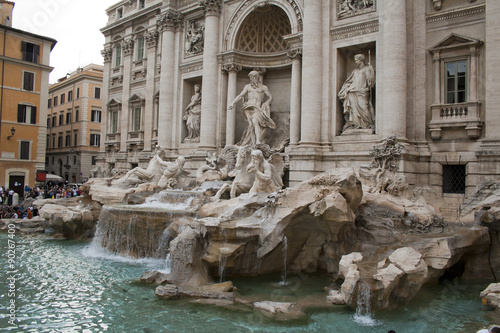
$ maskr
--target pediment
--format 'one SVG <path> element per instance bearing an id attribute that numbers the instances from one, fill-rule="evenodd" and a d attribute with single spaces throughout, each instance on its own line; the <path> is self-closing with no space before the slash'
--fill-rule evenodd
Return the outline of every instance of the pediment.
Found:
<path id="1" fill-rule="evenodd" d="M 129 103 L 134 102 L 144 102 L 145 100 L 146 99 L 142 96 L 136 93 L 133 93 L 128 100 Z"/>
<path id="2" fill-rule="evenodd" d="M 475 45 L 477 46 L 483 43 L 480 40 L 452 33 L 444 39 L 434 46 L 430 48 L 430 51 L 433 52 L 446 49 L 450 49 L 468 47 Z"/>
<path id="3" fill-rule="evenodd" d="M 106 106 L 110 107 L 108 106 L 121 106 L 122 102 L 114 98 L 111 98 L 106 105 Z"/>

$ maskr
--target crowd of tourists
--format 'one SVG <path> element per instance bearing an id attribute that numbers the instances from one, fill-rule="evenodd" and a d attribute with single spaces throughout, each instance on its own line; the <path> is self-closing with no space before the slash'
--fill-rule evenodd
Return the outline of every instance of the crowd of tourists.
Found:
<path id="1" fill-rule="evenodd" d="M 29 199 L 46 199 L 50 198 L 54 199 L 67 198 L 79 196 L 82 194 L 78 186 L 60 183 L 54 183 L 48 182 L 45 188 L 38 186 L 31 188 L 25 185 L 23 197 L 15 198 L 15 191 L 9 187 L 0 186 L 0 218 L 26 218 L 30 219 L 34 216 L 38 216 L 38 210 L 34 207 L 30 205 L 23 205 L 23 202 L 33 202 Z"/>

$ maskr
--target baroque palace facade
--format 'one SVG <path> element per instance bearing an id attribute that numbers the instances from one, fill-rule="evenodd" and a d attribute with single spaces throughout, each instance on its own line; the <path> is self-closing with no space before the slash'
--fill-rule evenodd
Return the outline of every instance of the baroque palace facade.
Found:
<path id="1" fill-rule="evenodd" d="M 107 9 L 108 23 L 101 31 L 105 35 L 102 136 L 98 165 L 108 170 L 147 165 L 157 144 L 165 149 L 167 158 L 186 157 L 186 166 L 193 171 L 205 163 L 206 152 L 219 152 L 226 146 L 240 143 L 250 123 L 240 97 L 251 99 L 253 93 L 260 96 L 259 106 L 265 100 L 270 101 L 268 115 L 272 120 L 253 125 L 267 131 L 264 141 L 272 147 L 284 146 L 289 157 L 287 179 L 290 186 L 332 167 L 359 167 L 370 162 L 372 149 L 394 134 L 404 147 L 397 164 L 398 173 L 404 175 L 409 184 L 429 186 L 451 198 L 471 194 L 483 178 L 500 176 L 500 1 L 494 0 L 124 0 Z M 248 85 L 250 72 L 260 74 L 264 89 Z"/>

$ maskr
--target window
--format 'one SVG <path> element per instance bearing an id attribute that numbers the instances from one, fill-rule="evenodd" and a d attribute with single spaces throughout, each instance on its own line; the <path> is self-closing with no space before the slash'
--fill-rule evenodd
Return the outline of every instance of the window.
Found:
<path id="1" fill-rule="evenodd" d="M 100 146 L 100 135 L 98 134 L 91 134 L 90 137 L 90 146 Z"/>
<path id="2" fill-rule="evenodd" d="M 59 124 L 60 126 L 64 124 L 64 114 L 61 113 L 59 116 Z"/>
<path id="3" fill-rule="evenodd" d="M 52 148 L 53 148 L 57 147 L 55 145 L 55 135 L 53 135 L 52 140 Z M 52 163 L 53 165 L 53 160 Z"/>
<path id="4" fill-rule="evenodd" d="M 101 122 L 101 111 L 99 110 L 92 110 L 91 113 L 91 121 L 94 122 Z"/>
<path id="5" fill-rule="evenodd" d="M 73 164 L 76 165 L 77 164 L 77 160 L 76 155 L 74 155 L 73 160 Z"/>
<path id="6" fill-rule="evenodd" d="M 25 160 L 29 160 L 30 158 L 30 141 L 21 141 L 20 144 L 20 159 Z"/>
<path id="7" fill-rule="evenodd" d="M 48 108 L 51 108 L 52 106 L 52 99 L 48 99 Z"/>
<path id="8" fill-rule="evenodd" d="M 53 116 L 52 119 L 52 127 L 56 127 L 57 126 L 56 121 L 56 116 Z"/>
<path id="9" fill-rule="evenodd" d="M 139 0 L 139 9 L 145 8 L 145 0 Z"/>
<path id="10" fill-rule="evenodd" d="M 94 90 L 94 98 L 99 99 L 100 99 L 101 92 L 101 88 L 99 87 L 95 87 Z"/>
<path id="11" fill-rule="evenodd" d="M 65 103 L 65 94 L 63 94 L 65 93 L 61 94 L 61 104 Z"/>
<path id="12" fill-rule="evenodd" d="M 79 118 L 79 109 L 75 109 L 75 122 L 78 122 Z"/>
<path id="13" fill-rule="evenodd" d="M 71 115 L 71 112 L 68 112 L 66 115 L 66 124 L 70 124 L 71 122 L 71 117 L 72 119 Z"/>
<path id="14" fill-rule="evenodd" d="M 76 93 L 76 98 L 79 99 L 80 97 L 80 88 L 77 88 Z"/>
<path id="15" fill-rule="evenodd" d="M 58 104 L 58 98 L 56 95 L 54 98 L 54 106 L 55 108 Z"/>
<path id="16" fill-rule="evenodd" d="M 54 165 L 54 157 L 52 157 L 52 159 L 51 164 Z"/>
<path id="17" fill-rule="evenodd" d="M 21 42 L 22 59 L 25 61 L 33 62 L 34 63 L 38 63 L 38 60 L 40 52 L 40 47 L 39 45 L 26 42 L 22 41 L 24 42 Z"/>
<path id="18" fill-rule="evenodd" d="M 115 67 L 116 67 L 120 66 L 121 62 L 121 47 L 120 45 L 116 45 L 115 48 Z"/>
<path id="19" fill-rule="evenodd" d="M 18 107 L 18 114 L 17 121 L 20 123 L 25 123 L 36 124 L 36 111 L 37 111 L 35 106 L 32 106 L 19 104 Z"/>
<path id="20" fill-rule="evenodd" d="M 144 37 L 139 37 L 137 40 L 137 60 L 142 60 L 144 56 Z"/>
<path id="21" fill-rule="evenodd" d="M 47 128 L 50 128 L 51 126 L 51 121 L 50 117 L 48 118 L 47 119 Z"/>
<path id="22" fill-rule="evenodd" d="M 96 156 L 92 156 L 91 159 L 91 165 L 96 165 L 96 161 L 97 157 Z"/>
<path id="23" fill-rule="evenodd" d="M 118 19 L 122 18 L 123 16 L 123 10 L 122 8 L 118 8 L 117 11 L 117 15 Z"/>
<path id="24" fill-rule="evenodd" d="M 118 131 L 118 111 L 116 110 L 111 112 L 110 130 L 111 133 L 117 133 Z"/>
<path id="25" fill-rule="evenodd" d="M 46 140 L 46 148 L 50 148 L 50 137 L 51 136 L 47 135 Z M 48 164 L 48 162 L 45 163 Z M 46 160 L 47 162 L 47 157 Z"/>
<path id="26" fill-rule="evenodd" d="M 71 138 L 70 134 L 66 134 L 65 141 L 65 146 L 68 147 L 71 145 Z"/>
<path id="27" fill-rule="evenodd" d="M 141 128 L 141 108 L 139 107 L 135 107 L 133 110 L 133 118 L 132 127 L 132 131 L 139 131 Z"/>
<path id="28" fill-rule="evenodd" d="M 450 104 L 455 103 L 462 103 L 466 102 L 466 82 L 467 80 L 466 75 L 467 61 L 465 60 L 450 62 L 445 63 L 446 69 L 446 103 Z"/>
<path id="29" fill-rule="evenodd" d="M 74 131 L 74 138 L 73 145 L 76 146 L 78 145 L 78 131 Z"/>
<path id="30" fill-rule="evenodd" d="M 450 193 L 465 194 L 466 182 L 466 165 L 443 165 L 443 193 Z"/>
<path id="31" fill-rule="evenodd" d="M 71 102 L 73 98 L 73 91 L 69 91 L 68 94 L 68 102 Z"/>
<path id="32" fill-rule="evenodd" d="M 58 146 L 59 148 L 62 147 L 62 141 L 63 139 L 62 134 L 59 134 L 58 139 Z"/>
<path id="33" fill-rule="evenodd" d="M 34 80 L 35 74 L 32 72 L 23 71 L 23 90 L 30 91 L 34 91 Z"/>

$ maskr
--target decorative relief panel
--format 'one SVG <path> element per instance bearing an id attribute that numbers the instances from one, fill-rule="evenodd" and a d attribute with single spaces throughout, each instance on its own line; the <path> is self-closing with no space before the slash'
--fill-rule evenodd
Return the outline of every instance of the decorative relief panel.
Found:
<path id="1" fill-rule="evenodd" d="M 337 28 L 331 29 L 332 40 L 338 40 L 358 36 L 371 33 L 378 32 L 379 30 L 379 24 L 378 20 L 374 20 L 370 21 Z"/>
<path id="2" fill-rule="evenodd" d="M 204 36 L 205 28 L 201 23 L 201 21 L 190 20 L 188 26 L 186 30 L 185 41 L 185 55 L 190 56 L 199 54 L 203 53 L 204 45 Z"/>
<path id="3" fill-rule="evenodd" d="M 338 19 L 342 19 L 350 17 L 364 14 L 376 11 L 376 0 L 337 0 L 337 15 Z"/>

